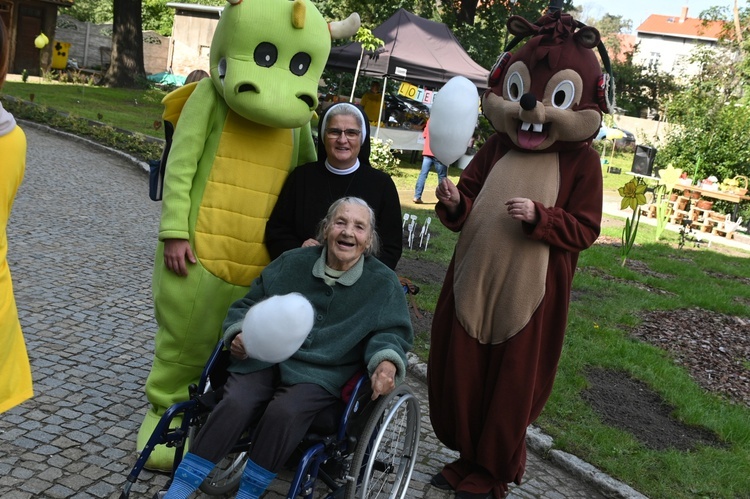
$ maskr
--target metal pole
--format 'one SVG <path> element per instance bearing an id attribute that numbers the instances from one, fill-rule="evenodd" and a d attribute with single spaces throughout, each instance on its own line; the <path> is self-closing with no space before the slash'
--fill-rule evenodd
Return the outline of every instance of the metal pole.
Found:
<path id="1" fill-rule="evenodd" d="M 387 87 L 387 76 L 384 76 L 383 82 L 383 86 L 381 90 L 380 116 L 377 117 L 377 126 L 376 131 L 375 138 L 378 138 L 379 134 L 381 119 L 380 119 L 383 113 L 384 98 Z"/>
<path id="2" fill-rule="evenodd" d="M 361 54 L 357 64 L 356 71 L 355 71 L 353 84 L 349 101 L 350 103 L 354 101 L 354 95 L 357 82 L 361 64 L 363 58 L 364 52 L 364 45 L 362 45 Z"/>

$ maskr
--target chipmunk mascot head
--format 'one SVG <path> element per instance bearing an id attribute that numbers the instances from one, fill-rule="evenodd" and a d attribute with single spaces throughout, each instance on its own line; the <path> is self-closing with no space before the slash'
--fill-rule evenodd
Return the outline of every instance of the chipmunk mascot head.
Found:
<path id="1" fill-rule="evenodd" d="M 500 56 L 491 71 L 489 79 L 490 88 L 482 99 L 483 112 L 497 132 L 505 135 L 513 147 L 529 152 L 561 150 L 580 147 L 585 142 L 592 140 L 600 128 L 602 112 L 610 112 L 612 91 L 610 75 L 602 71 L 593 50 L 600 45 L 600 34 L 595 28 L 584 26 L 569 15 L 556 11 L 543 17 L 533 24 L 518 16 L 510 17 L 508 24 L 509 31 L 517 37 L 516 42 L 528 36 L 533 37 L 514 54 L 506 52 Z M 608 65 L 607 52 L 601 51 L 603 57 Z"/>

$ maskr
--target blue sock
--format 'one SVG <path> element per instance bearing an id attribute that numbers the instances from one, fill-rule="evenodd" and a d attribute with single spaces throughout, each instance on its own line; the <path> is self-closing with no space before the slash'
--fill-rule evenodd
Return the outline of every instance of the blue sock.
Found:
<path id="1" fill-rule="evenodd" d="M 187 499 L 189 495 L 197 490 L 205 478 L 214 468 L 215 464 L 196 455 L 191 453 L 187 453 L 182 460 L 174 474 L 173 481 L 163 499 Z"/>
<path id="2" fill-rule="evenodd" d="M 275 478 L 276 474 L 269 471 L 261 467 L 249 459 L 243 472 L 239 489 L 235 499 L 259 499 L 261 495 Z"/>

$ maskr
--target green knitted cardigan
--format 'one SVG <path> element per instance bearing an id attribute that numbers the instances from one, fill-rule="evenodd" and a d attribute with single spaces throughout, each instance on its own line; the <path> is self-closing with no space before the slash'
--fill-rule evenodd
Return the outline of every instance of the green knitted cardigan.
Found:
<path id="1" fill-rule="evenodd" d="M 268 265 L 253 283 L 245 297 L 235 302 L 230 308 L 223 325 L 225 345 L 229 345 L 234 337 L 240 332 L 245 315 L 251 306 L 268 297 L 296 292 L 300 293 L 310 301 L 315 311 L 315 318 L 312 330 L 299 350 L 289 359 L 278 364 L 282 384 L 316 383 L 335 395 L 340 395 L 341 387 L 359 371 L 366 369 L 370 375 L 381 361 L 388 360 L 397 366 L 396 384 L 403 382 L 406 370 L 406 353 L 413 344 L 413 332 L 404 292 L 395 273 L 374 257 L 364 256 L 332 286 L 324 282 L 326 246 L 321 247 L 301 248 L 288 251 Z M 252 359 L 241 360 L 233 358 L 228 371 L 236 373 L 248 373 L 268 367 L 272 364 Z"/>

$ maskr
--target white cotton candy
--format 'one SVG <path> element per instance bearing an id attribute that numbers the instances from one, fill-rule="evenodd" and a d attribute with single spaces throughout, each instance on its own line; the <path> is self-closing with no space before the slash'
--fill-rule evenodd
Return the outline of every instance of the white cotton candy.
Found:
<path id="1" fill-rule="evenodd" d="M 311 304 L 305 297 L 298 293 L 292 293 L 285 295 L 273 296 L 252 306 L 248 311 L 243 322 L 241 335 L 247 355 L 251 358 L 272 363 L 278 363 L 288 359 L 298 350 L 312 329 L 314 321 L 314 310 Z"/>
<path id="2" fill-rule="evenodd" d="M 450 79 L 439 91 L 434 100 L 430 113 L 429 129 L 430 148 L 434 156 L 443 164 L 450 165 L 464 155 L 474 132 L 478 120 L 479 104 L 479 98 L 477 88 L 471 81 L 462 76 L 457 76 Z"/>

